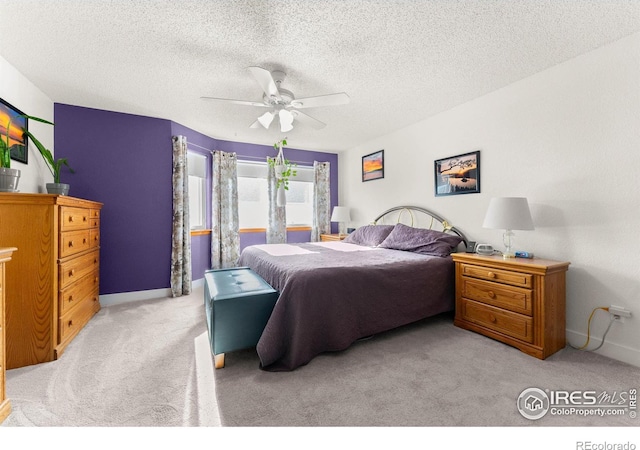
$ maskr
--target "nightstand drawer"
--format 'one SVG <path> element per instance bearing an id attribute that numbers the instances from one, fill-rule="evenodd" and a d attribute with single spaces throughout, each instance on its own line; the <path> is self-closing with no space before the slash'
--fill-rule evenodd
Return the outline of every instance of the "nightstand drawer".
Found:
<path id="1" fill-rule="evenodd" d="M 462 277 L 462 296 L 466 298 L 530 316 L 532 315 L 532 290 L 508 286 L 501 284 L 478 280 Z"/>
<path id="2" fill-rule="evenodd" d="M 525 342 L 533 343 L 533 321 L 531 317 L 507 311 L 470 300 L 462 299 L 462 317 L 468 321 L 485 327 L 498 332 L 518 339 Z"/>
<path id="3" fill-rule="evenodd" d="M 482 279 L 499 282 L 516 286 L 528 288 L 532 288 L 532 275 L 523 273 L 499 270 L 481 266 L 461 264 L 462 274 L 469 277 Z"/>

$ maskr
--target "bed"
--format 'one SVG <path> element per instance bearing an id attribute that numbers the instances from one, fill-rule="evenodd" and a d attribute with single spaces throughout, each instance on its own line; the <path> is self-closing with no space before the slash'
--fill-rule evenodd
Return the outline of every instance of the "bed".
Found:
<path id="1" fill-rule="evenodd" d="M 239 265 L 249 267 L 281 293 L 256 347 L 262 369 L 272 371 L 289 371 L 306 364 L 323 352 L 344 350 L 357 340 L 454 309 L 454 264 L 449 254 L 462 248 L 467 243 L 464 234 L 435 213 L 420 207 L 401 206 L 385 211 L 370 224 L 359 228 L 342 241 L 290 244 L 269 244 L 246 247 L 240 255 Z M 423 219 L 418 219 L 418 214 L 426 217 L 426 225 Z"/>

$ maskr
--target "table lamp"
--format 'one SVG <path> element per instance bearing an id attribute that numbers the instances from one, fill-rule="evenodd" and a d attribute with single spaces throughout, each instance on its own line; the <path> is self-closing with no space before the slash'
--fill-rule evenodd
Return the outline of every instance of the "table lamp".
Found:
<path id="1" fill-rule="evenodd" d="M 488 207 L 484 221 L 483 226 L 485 228 L 501 229 L 505 230 L 503 234 L 503 242 L 506 247 L 502 257 L 506 259 L 514 257 L 515 255 L 512 249 L 512 241 L 514 234 L 512 230 L 533 230 L 534 226 L 529 209 L 527 199 L 522 197 L 503 197 L 499 198 L 492 198 Z"/>
<path id="2" fill-rule="evenodd" d="M 346 223 L 351 221 L 349 208 L 341 206 L 335 206 L 333 210 L 331 218 L 331 222 L 339 222 L 339 235 L 340 237 L 346 234 Z"/>

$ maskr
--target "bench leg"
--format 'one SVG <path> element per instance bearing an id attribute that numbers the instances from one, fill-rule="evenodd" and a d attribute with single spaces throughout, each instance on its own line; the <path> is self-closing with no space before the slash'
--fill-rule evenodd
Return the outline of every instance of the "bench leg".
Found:
<path id="1" fill-rule="evenodd" d="M 225 354 L 223 353 L 219 354 L 214 355 L 215 365 L 215 369 L 219 369 L 224 367 L 225 363 Z"/>

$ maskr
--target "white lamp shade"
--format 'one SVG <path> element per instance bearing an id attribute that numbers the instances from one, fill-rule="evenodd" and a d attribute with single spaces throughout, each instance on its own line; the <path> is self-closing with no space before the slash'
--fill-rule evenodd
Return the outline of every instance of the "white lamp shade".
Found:
<path id="1" fill-rule="evenodd" d="M 266 129 L 268 129 L 270 125 L 274 118 L 274 114 L 270 112 L 266 112 L 257 119 L 260 124 Z"/>
<path id="2" fill-rule="evenodd" d="M 293 121 L 294 119 L 292 113 L 287 110 L 283 109 L 279 111 L 279 116 L 281 128 L 281 132 L 287 132 L 293 129 Z"/>
<path id="3" fill-rule="evenodd" d="M 534 226 L 528 205 L 527 199 L 522 197 L 504 197 L 500 198 L 492 198 L 491 200 L 484 220 L 483 227 L 488 228 L 510 230 L 533 230 Z"/>
<path id="4" fill-rule="evenodd" d="M 331 218 L 331 222 L 347 222 L 351 221 L 349 208 L 340 206 L 336 206 L 333 210 Z"/>

